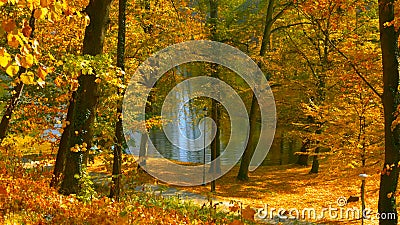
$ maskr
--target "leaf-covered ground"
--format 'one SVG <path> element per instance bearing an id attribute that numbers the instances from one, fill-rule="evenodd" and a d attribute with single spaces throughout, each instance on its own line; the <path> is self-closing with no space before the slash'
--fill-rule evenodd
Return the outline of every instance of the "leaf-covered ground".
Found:
<path id="1" fill-rule="evenodd" d="M 356 202 L 350 202 L 343 206 L 343 199 L 347 199 L 351 196 L 356 196 L 360 197 L 360 191 L 361 181 L 358 174 L 365 172 L 360 168 L 353 168 L 336 161 L 332 161 L 328 159 L 321 163 L 319 174 L 309 174 L 310 167 L 306 167 L 294 165 L 268 166 L 263 166 L 250 173 L 250 179 L 246 182 L 236 180 L 236 176 L 238 171 L 238 167 L 236 167 L 216 182 L 216 193 L 212 194 L 213 197 L 227 201 L 235 200 L 245 206 L 249 206 L 255 209 L 267 209 L 269 214 L 277 215 L 277 210 L 281 208 L 286 210 L 286 216 L 290 209 L 296 209 L 300 211 L 298 216 L 294 210 L 292 215 L 301 217 L 304 216 L 303 220 L 312 221 L 319 223 L 334 224 L 361 224 L 360 220 L 362 208 L 360 200 Z M 366 208 L 372 209 L 368 219 L 365 220 L 365 224 L 378 224 L 377 215 L 377 207 L 379 188 L 380 172 L 379 163 L 364 169 L 369 176 L 366 180 L 366 191 L 365 195 L 366 203 Z M 182 189 L 207 196 L 210 190 L 210 185 L 205 186 L 187 187 L 178 187 Z M 311 208 L 316 209 L 316 219 L 313 215 L 309 216 L 307 211 L 302 215 L 302 210 Z M 144 182 L 156 182 L 153 178 L 147 175 L 144 175 L 139 178 Z M 353 212 L 357 208 L 360 212 L 359 216 L 354 216 Z M 273 208 L 277 209 L 272 213 Z M 266 214 L 260 214 L 261 217 Z"/>
<path id="2" fill-rule="evenodd" d="M 294 211 L 289 215 L 300 216 L 300 221 L 310 221 L 327 224 L 359 224 L 360 220 L 354 218 L 352 212 L 346 217 L 346 210 L 357 208 L 361 210 L 361 202 L 352 202 L 340 207 L 337 202 L 339 198 L 353 196 L 360 196 L 360 189 L 361 181 L 358 174 L 365 171 L 329 159 L 321 161 L 320 174 L 308 174 L 310 168 L 294 165 L 270 166 L 263 166 L 250 173 L 250 180 L 246 182 L 236 180 L 238 166 L 218 180 L 215 193 L 210 193 L 210 186 L 182 187 L 173 187 L 185 191 L 231 203 L 231 207 L 227 210 L 217 205 L 213 208 L 209 204 L 201 205 L 195 203 L 182 201 L 177 198 L 165 199 L 154 193 L 139 192 L 134 189 L 137 185 L 151 184 L 169 188 L 167 184 L 160 183 L 143 171 L 137 171 L 135 162 L 132 157 L 126 156 L 124 162 L 124 197 L 120 203 L 112 201 L 106 197 L 109 189 L 110 165 L 106 158 L 97 157 L 94 164 L 89 165 L 88 169 L 94 188 L 93 192 L 89 190 L 81 196 L 62 196 L 49 186 L 51 170 L 45 165 L 53 160 L 53 155 L 42 156 L 41 161 L 38 165 L 24 162 L 21 158 L 13 158 L 11 153 L 2 153 L 0 163 L 0 224 L 214 224 L 240 224 L 242 219 L 248 224 L 254 216 L 258 222 L 257 216 L 262 217 L 266 211 L 256 213 L 258 209 L 265 208 L 271 217 L 272 211 L 276 221 L 277 209 L 282 208 L 284 215 L 289 216 L 288 211 L 294 208 L 299 210 L 299 215 Z M 364 169 L 369 176 L 366 181 L 366 207 L 371 209 L 370 219 L 365 220 L 365 224 L 377 224 L 376 216 L 379 185 L 379 163 Z M 317 219 L 304 213 L 305 218 L 301 218 L 303 209 L 314 208 L 317 214 Z M 329 217 L 329 211 L 325 211 L 324 218 L 319 218 L 324 208 L 332 210 Z M 285 224 L 294 220 L 280 220 Z"/>

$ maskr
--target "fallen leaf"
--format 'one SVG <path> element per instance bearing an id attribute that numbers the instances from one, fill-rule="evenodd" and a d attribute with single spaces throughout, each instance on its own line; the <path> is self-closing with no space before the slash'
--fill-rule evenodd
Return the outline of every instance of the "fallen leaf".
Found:
<path id="1" fill-rule="evenodd" d="M 239 220 L 235 220 L 230 223 L 228 224 L 231 225 L 244 225 L 244 223 Z"/>
<path id="2" fill-rule="evenodd" d="M 254 221 L 254 217 L 255 213 L 256 213 L 254 209 L 251 209 L 248 205 L 246 208 L 242 210 L 242 217 L 247 220 Z"/>
<path id="3" fill-rule="evenodd" d="M 239 210 L 240 208 L 241 207 L 237 204 L 232 205 L 234 206 L 229 206 L 229 210 L 232 212 L 235 212 Z"/>

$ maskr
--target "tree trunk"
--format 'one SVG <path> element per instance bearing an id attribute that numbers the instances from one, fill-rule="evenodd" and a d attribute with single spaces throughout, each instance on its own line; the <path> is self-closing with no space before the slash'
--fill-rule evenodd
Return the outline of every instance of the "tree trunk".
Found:
<path id="1" fill-rule="evenodd" d="M 20 80 L 14 89 L 15 93 L 12 96 L 10 100 L 10 103 L 8 104 L 6 109 L 3 115 L 2 119 L 0 123 L 0 145 L 6 136 L 9 124 L 14 110 L 18 103 L 23 90 L 24 84 Z M 19 76 L 22 73 L 18 73 Z"/>
<path id="2" fill-rule="evenodd" d="M 140 170 L 144 171 L 141 167 L 146 165 L 146 159 L 148 147 L 148 141 L 149 137 L 147 132 L 146 130 L 141 133 L 140 145 L 139 154 L 139 158 L 138 162 L 137 169 Z M 152 104 L 153 102 L 153 98 L 154 92 L 150 92 L 148 96 L 147 102 L 145 108 L 145 118 L 146 120 L 150 118 L 151 118 L 153 110 Z M 141 26 L 142 26 L 144 32 L 150 34 L 152 31 L 153 24 L 151 23 L 147 23 L 143 22 Z M 150 13 L 151 7 L 151 5 L 150 0 L 144 0 L 142 3 L 142 9 L 146 12 Z M 146 20 L 146 15 L 142 15 L 142 20 Z"/>
<path id="3" fill-rule="evenodd" d="M 250 162 L 255 150 L 256 145 L 257 141 L 259 138 L 259 133 L 255 132 L 257 127 L 257 122 L 258 116 L 260 112 L 259 106 L 255 95 L 253 94 L 251 105 L 250 114 L 250 125 L 250 129 L 248 142 L 245 150 L 242 156 L 239 171 L 237 177 L 237 179 L 242 181 L 246 181 L 249 179 L 248 175 Z"/>
<path id="4" fill-rule="evenodd" d="M 2 142 L 6 136 L 10 121 L 15 108 L 17 106 L 24 87 L 24 83 L 23 82 L 19 81 L 15 87 L 13 91 L 15 92 L 12 96 L 10 100 L 10 102 L 7 106 L 0 123 L 0 145 Z M 34 38 L 35 26 L 35 16 L 34 18 L 35 9 L 33 9 L 29 20 L 29 26 L 30 26 L 32 30 L 31 31 L 30 38 Z M 18 73 L 18 77 L 19 79 L 20 75 L 26 71 L 26 69 L 21 67 Z"/>
<path id="5" fill-rule="evenodd" d="M 121 174 L 122 170 L 121 166 L 122 162 L 122 149 L 126 147 L 126 144 L 123 132 L 122 112 L 123 110 L 122 104 L 123 102 L 122 95 L 123 97 L 126 89 L 118 89 L 118 94 L 121 98 L 118 103 L 117 113 L 118 119 L 115 130 L 115 139 L 116 137 L 113 153 L 113 169 L 112 178 L 113 184 L 110 191 L 110 198 L 114 198 L 118 201 L 120 200 L 121 184 Z M 124 65 L 125 49 L 126 14 L 126 4 L 127 0 L 119 0 L 118 32 L 117 55 L 117 65 L 123 72 L 125 69 Z M 121 83 L 124 84 L 125 82 L 124 76 L 122 73 L 119 78 L 121 79 Z"/>
<path id="6" fill-rule="evenodd" d="M 299 154 L 298 159 L 296 163 L 297 164 L 303 166 L 308 166 L 308 151 L 307 151 L 309 147 L 310 143 L 310 139 L 306 139 L 303 143 L 301 148 L 300 151 L 303 154 Z"/>
<path id="7" fill-rule="evenodd" d="M 214 174 L 220 172 L 219 160 L 215 160 L 220 156 L 220 128 L 219 115 L 220 113 L 219 104 L 216 100 L 212 99 L 211 113 L 211 117 L 215 122 L 216 135 L 211 144 L 211 158 L 212 164 L 211 162 L 210 172 Z M 218 0 L 209 0 L 210 13 L 210 17 L 209 22 L 211 34 L 211 41 L 218 41 L 217 27 L 218 21 Z M 219 77 L 218 72 L 218 65 L 212 63 L 211 68 L 211 77 L 218 78 Z M 215 179 L 211 183 L 211 191 L 215 193 Z"/>
<path id="8" fill-rule="evenodd" d="M 273 19 L 274 1 L 275 0 L 269 0 L 268 3 L 267 12 L 264 30 L 263 34 L 262 43 L 260 51 L 260 56 L 264 56 L 267 51 L 271 49 L 271 34 L 272 26 L 274 22 Z"/>
<path id="9" fill-rule="evenodd" d="M 399 155 L 399 130 L 398 125 L 393 129 L 391 129 L 398 103 L 398 88 L 399 76 L 397 55 L 398 51 L 397 36 L 393 25 L 386 26 L 385 23 L 394 21 L 394 0 L 379 0 L 379 22 L 383 70 L 383 80 L 384 90 L 382 98 L 384 110 L 385 140 L 385 161 L 381 175 L 378 208 L 380 219 L 379 224 L 383 225 L 396 224 L 398 220 L 397 216 L 396 199 L 395 199 L 399 173 L 398 169 Z"/>
<path id="10" fill-rule="evenodd" d="M 311 174 L 314 173 L 318 173 L 319 168 L 318 155 L 317 155 L 320 151 L 320 147 L 317 147 L 315 150 L 315 155 L 313 156 L 313 160 L 312 167 L 309 173 Z"/>
<path id="11" fill-rule="evenodd" d="M 81 175 L 83 159 L 85 158 L 86 150 L 90 149 L 93 135 L 93 131 L 92 126 L 94 121 L 97 101 L 98 98 L 97 91 L 98 86 L 96 82 L 96 74 L 90 75 L 80 75 L 78 78 L 79 86 L 76 92 L 76 99 L 75 106 L 73 110 L 71 131 L 69 137 L 69 149 L 67 153 L 64 178 L 61 185 L 60 192 L 67 195 L 70 194 L 75 194 L 79 191 L 77 175 Z M 102 53 L 106 29 L 109 22 L 109 11 L 111 0 L 91 0 L 85 10 L 90 19 L 90 24 L 86 27 L 82 53 L 94 56 Z M 75 152 L 72 151 L 73 148 Z"/>
<path id="12" fill-rule="evenodd" d="M 62 177 L 62 175 L 65 169 L 65 164 L 66 160 L 67 152 L 69 149 L 68 143 L 71 131 L 71 123 L 73 118 L 72 117 L 75 104 L 76 92 L 74 91 L 71 96 L 68 108 L 66 119 L 66 126 L 64 127 L 62 135 L 60 140 L 59 147 L 56 158 L 55 167 L 54 166 L 53 176 L 50 185 L 50 187 L 57 187 Z"/>
<path id="13" fill-rule="evenodd" d="M 139 169 L 143 166 L 146 166 L 146 160 L 147 150 L 148 144 L 147 146 L 148 139 L 148 135 L 144 133 L 142 133 L 141 136 L 140 144 L 139 155 L 139 159 L 137 168 Z"/>
<path id="14" fill-rule="evenodd" d="M 251 104 L 250 112 L 249 117 L 250 121 L 249 139 L 245 150 L 242 156 L 239 171 L 237 177 L 238 180 L 244 181 L 248 180 L 248 175 L 250 163 L 254 153 L 256 146 L 257 140 L 259 139 L 259 135 L 258 131 L 257 122 L 260 116 L 260 111 L 258 103 L 255 95 L 253 93 Z M 260 51 L 260 56 L 264 56 L 270 48 L 270 41 L 271 31 L 273 23 L 273 10 L 274 0 L 270 0 L 268 3 L 268 6 L 266 18 L 266 23 L 264 29 L 262 43 Z M 259 62 L 259 66 L 261 69 L 261 62 Z"/>

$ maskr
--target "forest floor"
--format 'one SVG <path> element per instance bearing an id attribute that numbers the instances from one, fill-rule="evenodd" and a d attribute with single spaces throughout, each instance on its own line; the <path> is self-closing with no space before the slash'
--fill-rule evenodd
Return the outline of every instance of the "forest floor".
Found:
<path id="1" fill-rule="evenodd" d="M 264 209 L 258 216 L 269 218 L 276 217 L 279 209 L 286 211 L 284 215 L 297 217 L 302 221 L 310 221 L 327 224 L 361 224 L 361 201 L 345 203 L 350 196 L 360 196 L 361 181 L 359 177 L 359 173 L 365 173 L 369 175 L 366 181 L 365 195 L 366 203 L 366 208 L 371 210 L 369 218 L 364 220 L 364 224 L 377 224 L 378 220 L 376 219 L 380 174 L 379 164 L 362 169 L 349 167 L 343 163 L 325 160 L 320 163 L 319 174 L 309 174 L 310 167 L 305 167 L 296 165 L 262 166 L 250 173 L 248 181 L 238 181 L 236 177 L 238 170 L 238 165 L 229 172 L 216 181 L 216 193 L 210 193 L 210 185 L 190 187 L 179 187 L 166 184 L 158 181 L 143 171 L 136 173 L 134 184 L 140 186 L 145 185 L 160 186 L 170 194 L 176 190 L 177 195 L 186 196 L 181 192 L 197 194 L 202 203 L 207 199 L 214 199 L 214 202 L 220 202 L 240 205 L 244 208 L 248 206 L 257 211 Z M 102 166 L 94 165 L 91 170 L 100 171 L 106 169 Z M 315 214 L 308 214 L 309 210 L 315 210 Z"/>
<path id="2" fill-rule="evenodd" d="M 360 173 L 365 173 L 369 175 L 366 181 L 366 206 L 372 212 L 363 224 L 378 224 L 376 217 L 380 176 L 380 162 L 364 169 L 352 167 L 343 162 L 331 158 L 320 160 L 319 174 L 309 174 L 310 166 L 306 167 L 296 165 L 262 166 L 249 174 L 249 181 L 237 181 L 236 176 L 239 168 L 237 166 L 216 181 L 216 192 L 210 193 L 210 185 L 190 187 L 179 187 L 160 182 L 143 171 L 136 169 L 137 165 L 132 156 L 124 156 L 123 168 L 125 193 L 134 193 L 135 191 L 152 192 L 156 195 L 171 196 L 177 196 L 184 200 L 189 200 L 202 207 L 209 207 L 210 199 L 215 204 L 217 209 L 231 211 L 234 207 L 242 208 L 242 215 L 249 212 L 248 207 L 254 211 L 256 218 L 274 218 L 269 220 L 256 219 L 265 221 L 269 224 L 303 224 L 307 221 L 319 224 L 361 224 L 360 217 L 356 210 L 361 211 L 361 201 L 344 204 L 346 199 L 350 196 L 360 196 Z M 18 212 L 18 218 L 34 218 L 38 215 L 45 214 L 45 220 L 49 220 L 46 215 L 51 215 L 51 224 L 57 220 L 63 221 L 67 218 L 83 219 L 89 221 L 104 220 L 104 216 L 92 217 L 93 213 L 101 214 L 110 203 L 104 204 L 105 198 L 95 199 L 91 205 L 79 204 L 67 197 L 63 197 L 47 187 L 51 174 L 51 165 L 55 160 L 41 160 L 34 157 L 33 161 L 25 162 L 23 168 L 6 161 L 0 161 L 0 168 L 6 172 L 0 175 L 0 200 L 2 195 L 1 190 L 8 196 L 7 201 L 0 201 L 0 212 Z M 94 182 L 96 190 L 102 196 L 108 196 L 110 181 L 110 160 L 96 157 L 94 164 L 89 164 L 88 171 Z M 135 203 L 128 202 L 123 204 L 113 203 L 115 217 L 115 221 L 124 220 L 124 216 L 118 210 L 125 210 Z M 299 220 L 276 219 L 279 209 L 286 216 L 299 216 Z M 174 220 L 182 220 L 182 215 L 173 210 L 169 212 Z M 86 210 L 77 215 L 77 211 L 64 211 L 69 207 Z M 143 208 L 141 212 L 150 214 L 156 212 L 151 208 Z M 29 173 L 25 165 L 32 167 Z M 91 214 L 85 211 L 97 209 Z M 314 209 L 316 214 L 307 214 Z M 148 200 L 139 204 L 148 204 Z M 166 212 L 160 211 L 160 216 Z M 149 196 L 151 202 L 154 197 Z M 137 218 L 132 216 L 130 220 Z"/>

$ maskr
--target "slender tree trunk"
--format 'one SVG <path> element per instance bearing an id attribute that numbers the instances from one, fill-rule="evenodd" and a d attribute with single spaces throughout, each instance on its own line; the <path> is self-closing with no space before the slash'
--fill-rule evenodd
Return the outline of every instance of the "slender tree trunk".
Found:
<path id="1" fill-rule="evenodd" d="M 148 146 L 148 141 L 149 137 L 147 131 L 143 131 L 143 133 L 141 133 L 140 145 L 139 154 L 139 158 L 137 168 L 138 170 L 142 169 L 141 166 L 145 166 L 146 164 L 146 158 Z M 153 107 L 152 108 L 153 98 L 153 92 L 150 92 L 148 98 L 148 103 L 146 103 L 145 110 L 145 120 L 149 119 L 152 115 Z M 144 0 L 142 3 L 142 9 L 146 12 L 150 13 L 151 7 L 151 5 L 150 0 Z M 142 26 L 144 32 L 149 34 L 153 32 L 152 31 L 153 24 L 149 23 L 144 23 L 140 26 Z M 143 15 L 141 19 L 146 20 L 146 15 Z"/>
<path id="2" fill-rule="evenodd" d="M 122 96 L 124 96 L 125 89 L 118 89 L 118 94 L 121 98 L 118 103 L 117 113 L 118 119 L 115 130 L 115 143 L 113 153 L 113 177 L 112 175 L 113 184 L 110 190 L 110 197 L 114 198 L 118 201 L 120 200 L 121 184 L 121 179 L 122 149 L 126 147 L 126 144 L 123 132 L 122 111 L 123 111 L 122 102 L 123 104 Z M 117 65 L 123 72 L 125 69 L 124 63 L 125 51 L 125 46 L 126 14 L 126 6 L 127 0 L 119 0 L 118 32 L 117 55 Z M 124 84 L 125 82 L 124 76 L 122 73 L 119 78 L 121 79 L 121 83 Z"/>
<path id="3" fill-rule="evenodd" d="M 245 150 L 242 156 L 241 162 L 239 170 L 237 177 L 237 179 L 242 181 L 246 181 L 249 179 L 248 175 L 249 167 L 251 160 L 252 157 L 254 153 L 257 141 L 259 138 L 259 134 L 256 130 L 257 126 L 257 118 L 260 113 L 260 111 L 258 103 L 256 99 L 256 96 L 253 94 L 251 107 L 250 112 L 250 129 L 248 142 Z"/>
<path id="4" fill-rule="evenodd" d="M 307 151 L 309 147 L 310 143 L 310 139 L 305 139 L 307 140 L 303 141 L 302 148 L 301 146 L 300 152 L 303 153 L 298 156 L 298 160 L 297 160 L 296 164 L 304 166 L 308 166 L 308 151 Z"/>
<path id="5" fill-rule="evenodd" d="M 219 160 L 215 160 L 220 156 L 220 124 L 219 117 L 220 113 L 219 104 L 216 100 L 212 99 L 211 113 L 211 117 L 215 122 L 216 135 L 211 144 L 211 159 L 212 163 L 210 169 L 210 173 L 218 173 L 220 170 Z M 209 24 L 211 33 L 211 41 L 218 41 L 217 27 L 218 21 L 218 0 L 209 0 L 210 14 Z M 218 71 L 218 65 L 212 63 L 211 68 L 211 76 L 215 78 L 219 78 Z M 211 183 L 211 191 L 215 193 L 215 179 Z"/>
<path id="6" fill-rule="evenodd" d="M 249 179 L 248 175 L 250 163 L 254 153 L 259 136 L 259 130 L 257 126 L 258 119 L 260 118 L 260 109 L 255 95 L 253 93 L 251 104 L 249 116 L 250 124 L 249 139 L 245 150 L 242 156 L 239 171 L 237 177 L 238 180 L 245 181 Z M 270 41 L 271 31 L 273 23 L 273 10 L 274 0 L 269 0 L 268 5 L 266 19 L 263 35 L 261 48 L 260 51 L 260 56 L 265 56 L 266 52 L 270 49 Z M 261 69 L 261 62 L 259 62 L 259 66 Z"/>
<path id="7" fill-rule="evenodd" d="M 262 43 L 260 51 L 260 56 L 264 56 L 267 51 L 271 49 L 271 36 L 272 26 L 274 22 L 273 19 L 274 0 L 269 0 L 268 2 L 267 13 L 266 17 L 264 30 L 263 34 Z"/>
<path id="8" fill-rule="evenodd" d="M 318 173 L 319 169 L 319 166 L 318 155 L 317 155 L 320 151 L 320 147 L 317 147 L 314 152 L 316 154 L 313 156 L 313 160 L 312 167 L 309 173 L 311 174 L 316 173 Z"/>
<path id="9" fill-rule="evenodd" d="M 11 98 L 9 103 L 6 108 L 1 120 L 0 125 L 0 145 L 6 136 L 7 132 L 11 119 L 13 113 L 15 108 L 18 104 L 22 93 L 23 92 L 24 84 L 22 81 L 19 81 L 15 87 L 13 91 L 14 91 L 14 93 Z M 32 30 L 31 31 L 30 38 L 34 38 L 35 26 L 35 19 L 34 15 L 35 9 L 33 9 L 29 20 L 29 26 L 30 26 Z M 27 70 L 25 68 L 21 67 L 18 73 L 18 78 L 19 78 L 21 74 L 25 72 Z"/>
<path id="10" fill-rule="evenodd" d="M 146 159 L 147 151 L 148 143 L 147 145 L 148 139 L 148 135 L 143 133 L 142 132 L 141 137 L 140 143 L 139 156 L 138 167 L 136 168 L 140 169 L 141 167 L 146 165 Z"/>
<path id="11" fill-rule="evenodd" d="M 14 110 L 18 103 L 23 90 L 24 84 L 20 80 L 14 89 L 15 93 L 13 94 L 7 107 L 3 115 L 2 119 L 0 123 L 0 145 L 6 136 L 9 124 Z M 21 73 L 17 74 L 20 75 Z"/>
<path id="12" fill-rule="evenodd" d="M 397 57 L 398 51 L 398 42 L 394 25 L 388 26 L 384 25 L 385 23 L 394 21 L 394 0 L 379 0 L 379 22 L 383 70 L 383 80 L 384 90 L 382 98 L 384 110 L 385 140 L 385 161 L 381 175 L 378 208 L 380 219 L 379 224 L 384 225 L 395 225 L 398 221 L 395 196 L 398 183 L 399 169 L 398 170 L 399 156 L 399 126 L 397 125 L 395 129 L 391 129 L 394 119 L 394 115 L 398 106 L 398 86 L 399 80 L 398 61 Z"/>
<path id="13" fill-rule="evenodd" d="M 59 147 L 56 158 L 55 167 L 54 166 L 53 176 L 50 185 L 50 187 L 56 187 L 58 186 L 65 168 L 65 164 L 66 160 L 67 152 L 69 149 L 68 143 L 71 131 L 71 123 L 73 118 L 72 117 L 75 104 L 76 92 L 74 91 L 71 96 L 68 108 L 66 119 L 66 124 L 63 130 L 63 132 L 60 140 Z"/>
<path id="14" fill-rule="evenodd" d="M 76 175 L 81 175 L 82 169 L 82 164 L 84 161 L 86 149 L 90 149 L 92 143 L 93 131 L 92 126 L 94 121 L 97 101 L 98 97 L 97 90 L 98 86 L 96 82 L 96 74 L 90 75 L 82 75 L 78 77 L 79 86 L 76 93 L 76 99 L 71 124 L 72 125 L 68 145 L 70 150 L 67 151 L 64 178 L 61 185 L 60 192 L 67 195 L 77 193 L 79 190 L 78 180 Z M 109 12 L 111 0 L 91 0 L 85 10 L 90 19 L 90 24 L 86 27 L 82 53 L 85 55 L 90 55 L 94 56 L 102 53 L 107 26 L 109 22 Z"/>

